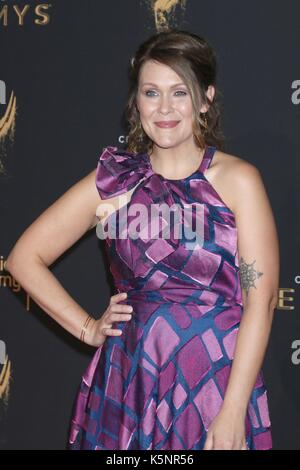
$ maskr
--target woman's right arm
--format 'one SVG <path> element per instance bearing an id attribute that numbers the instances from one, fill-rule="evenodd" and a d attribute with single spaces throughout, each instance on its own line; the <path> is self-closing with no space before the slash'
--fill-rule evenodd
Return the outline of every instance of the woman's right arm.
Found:
<path id="1" fill-rule="evenodd" d="M 96 211 L 101 201 L 95 182 L 96 169 L 92 171 L 68 190 L 48 208 L 29 226 L 18 240 L 8 256 L 5 267 L 39 306 L 64 328 L 79 339 L 88 314 L 68 293 L 48 268 L 55 260 L 67 250 L 89 230 L 93 228 L 97 222 Z M 129 312 L 130 307 L 126 305 L 116 305 L 117 302 L 125 298 L 122 292 L 111 297 L 110 305 L 107 311 L 105 323 L 99 320 L 93 323 L 85 333 L 85 342 L 94 346 L 98 346 L 103 343 L 103 332 L 100 332 L 100 327 L 106 326 L 105 335 L 118 335 L 120 330 L 112 329 L 112 322 L 122 318 L 112 312 Z"/>

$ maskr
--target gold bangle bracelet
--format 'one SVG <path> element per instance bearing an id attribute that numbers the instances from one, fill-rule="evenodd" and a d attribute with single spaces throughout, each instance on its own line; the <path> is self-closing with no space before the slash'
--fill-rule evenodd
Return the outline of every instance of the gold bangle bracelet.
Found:
<path id="1" fill-rule="evenodd" d="M 84 342 L 85 334 L 87 330 L 89 324 L 91 320 L 95 320 L 89 315 L 87 315 L 87 317 L 81 331 L 80 338 L 81 341 Z"/>

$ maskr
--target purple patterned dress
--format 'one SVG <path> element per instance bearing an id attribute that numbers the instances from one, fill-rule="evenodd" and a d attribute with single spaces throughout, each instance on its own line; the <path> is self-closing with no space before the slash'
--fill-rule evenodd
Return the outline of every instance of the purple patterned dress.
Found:
<path id="1" fill-rule="evenodd" d="M 203 243 L 190 250 L 184 237 L 176 238 L 149 237 L 146 233 L 135 239 L 128 237 L 107 237 L 105 243 L 116 290 L 129 293 L 123 302 L 133 306 L 132 320 L 115 323 L 114 327 L 123 330 L 121 336 L 110 336 L 96 351 L 82 379 L 73 412 L 68 444 L 70 449 L 119 450 L 202 450 L 205 443 L 207 430 L 221 408 L 231 368 L 237 335 L 243 310 L 239 272 L 237 244 L 237 233 L 234 214 L 226 205 L 204 175 L 214 155 L 215 147 L 207 146 L 200 167 L 190 176 L 180 180 L 168 179 L 153 171 L 148 153 L 133 153 L 110 146 L 104 148 L 98 162 L 95 184 L 103 200 L 124 193 L 134 188 L 129 202 L 105 220 L 103 231 L 114 218 L 116 228 L 122 225 L 122 212 L 136 202 L 148 207 L 155 203 L 175 204 L 178 216 L 184 206 L 197 205 L 202 207 L 203 219 Z M 261 370 L 249 400 L 245 424 L 247 446 L 251 451 L 272 449 L 272 441 L 267 392 Z"/>

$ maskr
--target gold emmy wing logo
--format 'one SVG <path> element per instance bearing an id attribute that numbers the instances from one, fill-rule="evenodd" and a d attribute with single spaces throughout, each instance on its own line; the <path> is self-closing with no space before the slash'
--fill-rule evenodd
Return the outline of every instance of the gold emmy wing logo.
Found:
<path id="1" fill-rule="evenodd" d="M 6 105 L 6 87 L 4 82 L 0 79 L 0 173 L 4 173 L 4 169 L 2 159 L 6 153 L 5 148 L 6 139 L 8 138 L 13 141 L 15 132 L 16 110 L 16 98 L 14 93 L 12 90 L 8 104 L 5 109 L 5 110 L 2 116 L 2 105 Z M 6 352 L 5 342 L 0 339 L 0 404 L 7 405 L 9 397 L 9 387 L 11 376 L 11 363 Z"/>
<path id="2" fill-rule="evenodd" d="M 152 10 L 155 20 L 156 29 L 159 30 L 167 28 L 168 26 L 175 25 L 176 17 L 176 11 L 177 7 L 184 11 L 185 9 L 187 0 L 150 0 L 150 9 Z M 145 1 L 149 4 L 149 0 Z"/>
<path id="3" fill-rule="evenodd" d="M 11 376 L 11 363 L 6 353 L 6 349 L 4 341 L 0 340 L 0 402 L 6 405 L 7 405 L 9 396 L 9 388 Z"/>
<path id="4" fill-rule="evenodd" d="M 16 113 L 17 109 L 16 102 L 16 97 L 13 90 L 11 93 L 8 104 L 3 114 L 2 113 L 2 105 L 6 105 L 6 90 L 5 83 L 0 80 L 0 173 L 4 173 L 4 168 L 2 160 L 6 155 L 6 151 L 5 144 L 8 138 L 13 142 L 15 133 Z"/>

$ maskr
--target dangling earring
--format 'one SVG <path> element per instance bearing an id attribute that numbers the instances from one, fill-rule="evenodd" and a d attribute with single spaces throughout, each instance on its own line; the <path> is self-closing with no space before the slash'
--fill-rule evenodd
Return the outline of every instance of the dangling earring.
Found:
<path id="1" fill-rule="evenodd" d="M 138 134 L 138 139 L 140 142 L 143 141 L 143 131 L 141 121 L 139 118 L 137 126 Z"/>
<path id="2" fill-rule="evenodd" d="M 208 113 L 200 113 L 201 118 L 204 122 L 205 131 L 206 129 L 207 131 L 208 126 L 207 122 L 207 118 L 206 114 Z"/>

